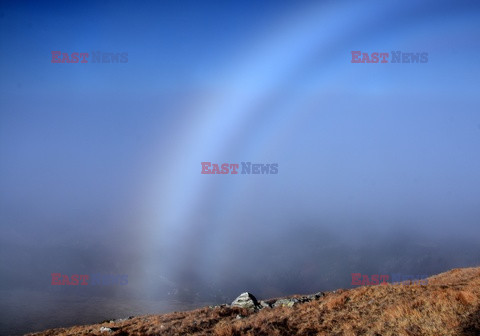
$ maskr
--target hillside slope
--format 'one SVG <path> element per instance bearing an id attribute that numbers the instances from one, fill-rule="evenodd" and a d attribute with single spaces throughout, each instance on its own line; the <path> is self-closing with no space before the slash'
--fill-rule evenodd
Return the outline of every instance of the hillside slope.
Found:
<path id="1" fill-rule="evenodd" d="M 428 278 L 428 285 L 388 285 L 367 286 L 330 292 L 309 302 L 273 308 L 265 308 L 255 312 L 242 308 L 225 306 L 207 307 L 187 312 L 178 312 L 161 315 L 150 315 L 86 326 L 54 329 L 41 332 L 34 335 L 160 335 L 325 335 L 471 335 L 480 336 L 480 267 L 456 269 Z"/>

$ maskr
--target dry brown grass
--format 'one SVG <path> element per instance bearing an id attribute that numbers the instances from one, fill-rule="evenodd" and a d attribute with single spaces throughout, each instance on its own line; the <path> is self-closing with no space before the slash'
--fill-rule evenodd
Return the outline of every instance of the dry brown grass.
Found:
<path id="1" fill-rule="evenodd" d="M 173 313 L 162 315 L 143 316 L 116 323 L 109 323 L 60 329 L 46 330 L 38 335 L 175 335 L 215 335 L 219 336 L 252 335 L 341 335 L 349 336 L 364 335 L 378 336 L 457 335 L 480 335 L 480 268 L 455 269 L 430 278 L 427 285 L 382 285 L 335 291 L 318 300 L 289 307 L 268 308 L 255 313 L 237 308 L 221 307 L 212 309 L 204 308 L 188 312 Z M 116 328 L 112 333 L 100 333 L 100 326 Z M 239 314 L 246 317 L 241 319 L 235 318 Z"/>

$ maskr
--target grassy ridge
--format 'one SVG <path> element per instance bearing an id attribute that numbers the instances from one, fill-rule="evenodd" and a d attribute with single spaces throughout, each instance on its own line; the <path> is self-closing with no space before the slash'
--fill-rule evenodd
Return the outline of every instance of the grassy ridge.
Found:
<path id="1" fill-rule="evenodd" d="M 140 316 L 127 320 L 84 326 L 48 330 L 35 335 L 217 335 L 221 336 L 240 335 L 372 335 L 410 335 L 480 335 L 480 267 L 472 268 L 455 269 L 429 278 L 427 285 L 389 285 L 367 286 L 327 293 L 324 297 L 314 301 L 298 304 L 292 307 L 265 308 L 258 312 L 232 307 L 208 307 L 186 312 L 178 312 L 161 315 Z"/>

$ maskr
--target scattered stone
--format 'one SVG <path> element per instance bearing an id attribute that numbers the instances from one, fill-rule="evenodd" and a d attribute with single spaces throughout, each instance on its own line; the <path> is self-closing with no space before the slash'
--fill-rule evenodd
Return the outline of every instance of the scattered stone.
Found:
<path id="1" fill-rule="evenodd" d="M 243 293 L 234 300 L 231 305 L 233 307 L 237 307 L 250 309 L 255 310 L 260 310 L 265 308 L 286 307 L 292 307 L 297 304 L 305 303 L 320 299 L 325 296 L 325 292 L 319 292 L 306 296 L 297 297 L 291 298 L 287 298 L 275 300 L 266 300 L 268 301 L 261 300 L 259 303 L 257 300 L 251 293 L 247 292 Z M 229 306 L 227 305 L 222 305 L 220 306 L 210 306 L 210 308 L 222 307 L 223 306 Z"/>
<path id="2" fill-rule="evenodd" d="M 326 295 L 322 292 L 318 292 L 314 294 L 312 294 L 307 296 L 306 299 L 307 297 L 309 301 L 317 300 Z"/>
<path id="3" fill-rule="evenodd" d="M 292 298 L 280 299 L 274 302 L 272 306 L 275 307 L 292 307 L 297 304 L 310 302 L 314 300 L 317 300 L 326 295 L 322 292 L 318 292 L 316 293 L 311 295 Z"/>
<path id="4" fill-rule="evenodd" d="M 298 304 L 299 300 L 295 298 L 291 299 L 280 299 L 276 301 L 273 305 L 273 307 L 293 307 L 297 302 Z"/>
<path id="5" fill-rule="evenodd" d="M 225 304 L 221 304 L 219 305 L 210 305 L 209 308 L 212 309 L 216 309 L 224 307 L 228 307 L 230 305 Z"/>
<path id="6" fill-rule="evenodd" d="M 271 308 L 271 305 L 268 303 L 262 300 L 260 302 L 260 307 L 263 308 Z"/>
<path id="7" fill-rule="evenodd" d="M 236 318 L 237 320 L 242 319 L 245 317 L 239 314 L 237 314 Z"/>
<path id="8" fill-rule="evenodd" d="M 261 308 L 257 300 L 253 295 L 253 294 L 246 292 L 244 292 L 233 301 L 231 305 L 233 307 L 248 308 L 246 309 L 256 310 Z"/>
<path id="9" fill-rule="evenodd" d="M 112 332 L 112 329 L 107 327 L 103 327 L 103 326 L 100 328 L 100 332 Z"/>

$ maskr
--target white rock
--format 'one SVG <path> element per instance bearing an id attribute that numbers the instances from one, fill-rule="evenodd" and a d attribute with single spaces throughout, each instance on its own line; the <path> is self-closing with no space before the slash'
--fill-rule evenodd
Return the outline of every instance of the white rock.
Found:
<path id="1" fill-rule="evenodd" d="M 253 294 L 246 292 L 244 292 L 233 301 L 231 305 L 233 307 L 237 307 L 251 309 L 257 309 L 259 308 L 259 304 L 257 300 L 253 295 Z"/>

